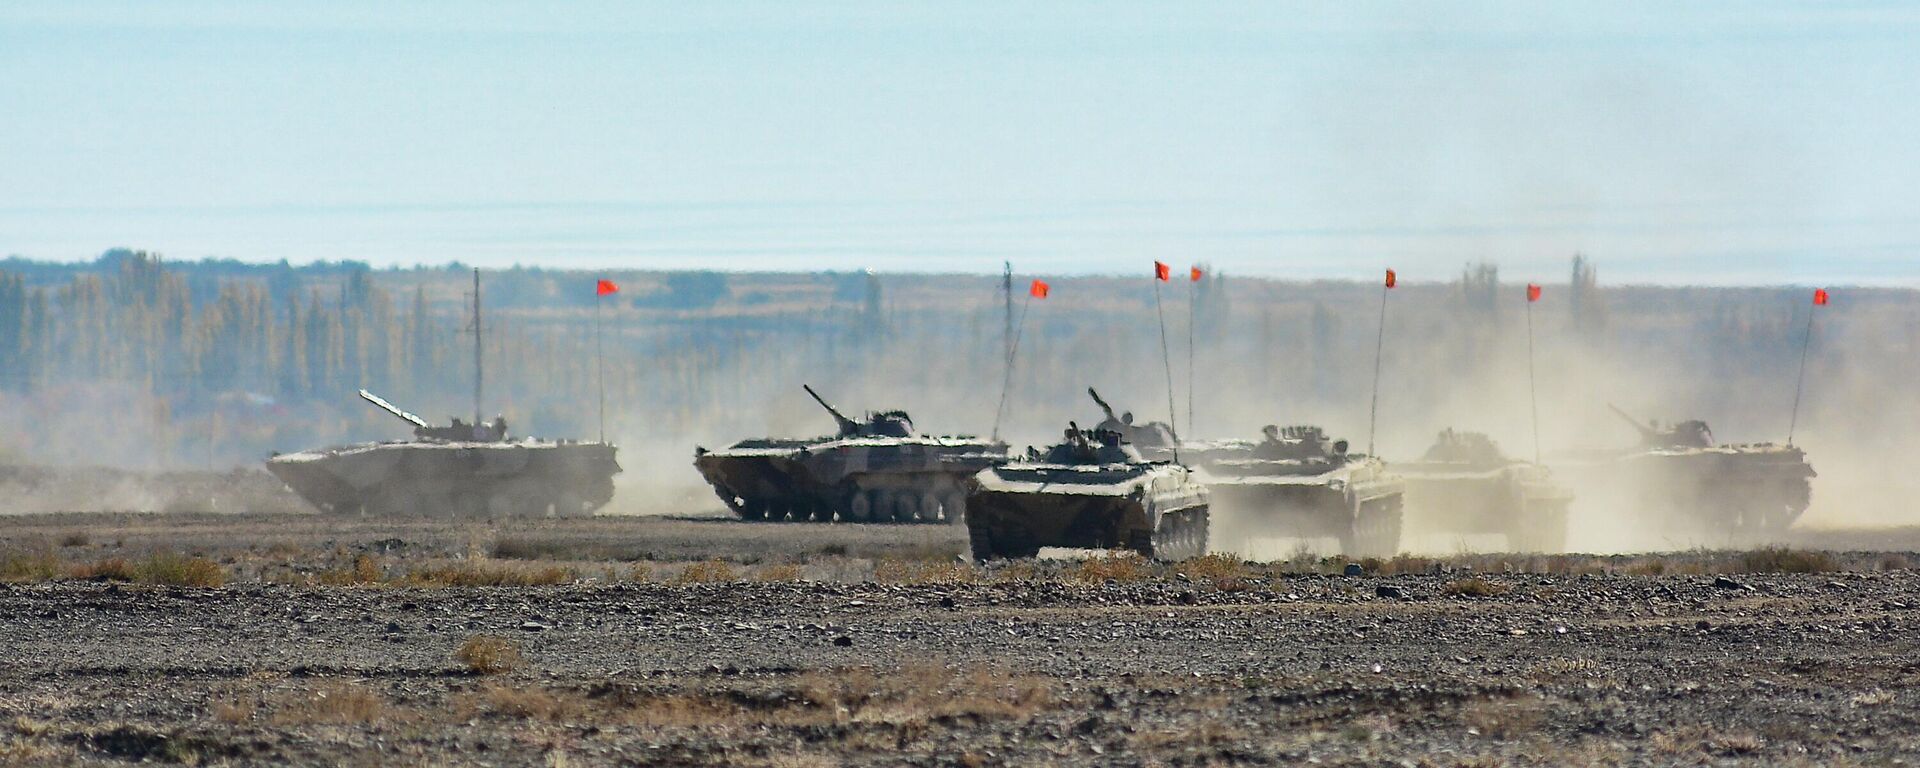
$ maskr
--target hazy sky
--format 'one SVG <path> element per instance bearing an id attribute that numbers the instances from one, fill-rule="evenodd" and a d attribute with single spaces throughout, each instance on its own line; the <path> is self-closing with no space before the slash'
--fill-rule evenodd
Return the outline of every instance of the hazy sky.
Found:
<path id="1" fill-rule="evenodd" d="M 1205 261 L 1237 274 L 1362 278 L 1391 263 L 1409 278 L 1441 279 L 1475 258 L 1498 261 L 1510 277 L 1562 279 L 1573 251 L 1594 255 L 1606 282 L 1920 283 L 1920 7 L 1907 3 L 1055 3 L 736 3 L 44 2 L 0 3 L 0 253 L 77 260 L 118 245 L 156 249 L 174 258 L 365 259 L 375 262 L 766 269 L 851 268 L 992 271 L 1009 258 L 1024 272 L 1125 272 L 1152 258 Z"/>

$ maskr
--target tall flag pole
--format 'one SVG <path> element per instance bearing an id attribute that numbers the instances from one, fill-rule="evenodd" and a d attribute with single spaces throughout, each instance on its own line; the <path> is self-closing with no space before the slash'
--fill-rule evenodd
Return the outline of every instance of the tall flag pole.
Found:
<path id="1" fill-rule="evenodd" d="M 595 321 L 595 348 L 598 401 L 599 441 L 606 444 L 605 429 L 605 397 L 602 337 L 601 305 L 605 296 L 618 293 L 619 289 L 615 282 L 605 279 L 597 280 L 594 315 Z"/>
<path id="2" fill-rule="evenodd" d="M 1542 290 L 1541 285 L 1529 283 L 1526 288 L 1527 307 L 1526 311 L 1530 400 L 1536 465 L 1541 462 L 1541 455 L 1537 401 L 1537 385 L 1535 375 L 1534 344 L 1532 316 L 1532 305 L 1541 298 Z"/>
<path id="3" fill-rule="evenodd" d="M 1031 283 L 1027 297 L 1022 303 L 1017 323 L 1013 327 L 1013 333 L 1009 341 L 1002 392 L 996 411 L 991 440 L 998 443 L 1000 425 L 1007 405 L 1013 374 L 1013 365 L 1024 328 L 1024 321 L 1029 311 L 1033 299 L 1046 299 L 1050 293 L 1050 285 L 1043 280 L 1035 279 Z M 1011 306 L 1011 299 L 1009 294 L 1009 306 Z M 1011 279 L 1010 273 L 1007 279 Z"/>
<path id="4" fill-rule="evenodd" d="M 1189 345 L 1187 387 L 1187 410 L 1189 429 L 1195 429 L 1194 400 L 1195 340 L 1195 328 L 1197 293 L 1203 274 L 1202 268 L 1196 264 L 1190 268 L 1189 309 Z"/>
<path id="5" fill-rule="evenodd" d="M 1166 264 L 1155 260 L 1154 265 L 1155 272 L 1154 291 L 1156 310 L 1159 321 L 1163 355 L 1163 363 L 1165 367 L 1170 426 L 1175 438 L 1174 456 L 1177 462 L 1177 446 L 1179 437 L 1169 350 L 1161 294 L 1161 283 L 1170 282 L 1171 268 Z"/>
<path id="6" fill-rule="evenodd" d="M 1378 397 L 1388 292 L 1397 285 L 1397 275 L 1393 269 L 1386 269 L 1381 298 L 1379 320 L 1376 343 L 1376 353 L 1369 418 L 1368 446 L 1367 455 L 1374 455 Z"/>
<path id="7" fill-rule="evenodd" d="M 1814 326 L 1814 317 L 1817 310 L 1810 310 L 1805 332 L 1803 336 L 1802 353 L 1798 374 L 1787 442 L 1787 446 L 1792 446 L 1797 425 L 1797 416 L 1802 396 L 1805 370 Z M 1813 307 L 1819 307 L 1828 305 L 1829 296 L 1826 288 L 1815 289 L 1813 296 Z"/>

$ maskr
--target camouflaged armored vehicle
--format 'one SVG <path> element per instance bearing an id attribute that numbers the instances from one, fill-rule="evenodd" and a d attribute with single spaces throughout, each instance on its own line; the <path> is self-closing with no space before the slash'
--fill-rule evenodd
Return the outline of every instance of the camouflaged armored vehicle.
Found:
<path id="1" fill-rule="evenodd" d="M 1147 459 L 1176 459 L 1198 470 L 1198 477 L 1212 491 L 1216 548 L 1227 548 L 1245 540 L 1264 538 L 1336 538 L 1344 555 L 1389 557 L 1397 552 L 1401 535 L 1404 482 L 1375 457 L 1348 453 L 1346 440 L 1332 441 L 1316 426 L 1264 427 L 1262 440 L 1181 441 L 1162 423 L 1135 424 L 1130 413 L 1119 416 L 1091 387 L 1089 393 L 1106 414 L 1101 429 L 1115 429 L 1135 443 Z"/>
<path id="2" fill-rule="evenodd" d="M 1146 460 L 1114 430 L 1083 431 L 1074 425 L 1067 430 L 1063 442 L 1043 451 L 1031 451 L 1026 459 L 984 469 L 969 481 L 967 525 L 972 556 L 978 560 L 1031 557 L 1042 547 L 1129 549 L 1148 557 L 1171 561 L 1196 557 L 1207 552 L 1209 493 L 1186 467 L 1171 462 Z"/>
<path id="3" fill-rule="evenodd" d="M 1743 544 L 1777 540 L 1809 506 L 1814 471 L 1800 447 L 1773 443 L 1717 444 L 1707 423 L 1695 419 L 1662 428 L 1656 421 L 1644 424 L 1612 405 L 1608 406 L 1640 434 L 1641 444 L 1631 449 L 1588 451 L 1568 455 L 1556 463 L 1556 472 L 1574 487 L 1583 508 L 1590 503 L 1610 514 L 1639 515 L 1632 523 L 1655 533 L 1676 537 L 1676 545 L 1694 540 Z"/>
<path id="4" fill-rule="evenodd" d="M 1392 470 L 1406 480 L 1405 505 L 1410 527 L 1426 532 L 1457 534 L 1498 534 L 1506 536 L 1509 548 L 1517 552 L 1559 553 L 1565 549 L 1568 508 L 1573 494 L 1545 466 L 1504 456 L 1497 444 L 1483 433 L 1444 430 L 1418 462 L 1395 462 Z"/>
<path id="5" fill-rule="evenodd" d="M 467 424 L 455 418 L 451 426 L 436 427 L 363 389 L 359 396 L 414 426 L 413 440 L 365 443 L 276 455 L 267 462 L 267 469 L 310 504 L 326 512 L 380 516 L 477 517 L 586 516 L 610 501 L 614 492 L 612 476 L 620 471 L 612 444 L 510 438 L 502 417 L 489 424 Z"/>
<path id="6" fill-rule="evenodd" d="M 1008 460 L 1006 443 L 965 436 L 931 436 L 917 434 L 907 413 L 896 410 L 869 413 L 858 421 L 842 415 L 809 387 L 803 388 L 836 419 L 839 429 L 835 435 L 810 439 L 752 438 L 718 450 L 696 448 L 694 465 L 727 507 L 743 520 L 958 523 L 965 516 L 964 480 L 981 469 Z"/>

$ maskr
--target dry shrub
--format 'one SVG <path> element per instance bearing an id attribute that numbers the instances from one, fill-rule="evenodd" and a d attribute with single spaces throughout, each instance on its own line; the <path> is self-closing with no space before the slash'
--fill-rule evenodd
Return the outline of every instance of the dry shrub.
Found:
<path id="1" fill-rule="evenodd" d="M 136 579 L 143 583 L 169 586 L 214 588 L 224 585 L 226 578 L 225 571 L 217 564 L 204 558 L 183 556 L 175 553 L 155 553 L 135 567 Z"/>
<path id="2" fill-rule="evenodd" d="M 991 571 L 992 580 L 996 582 L 1023 582 L 1035 580 L 1039 575 L 1039 569 L 1033 561 L 1029 560 L 1010 561 L 1003 566 Z"/>
<path id="3" fill-rule="evenodd" d="M 1076 564 L 1069 572 L 1070 578 L 1085 582 L 1103 582 L 1109 580 L 1120 582 L 1135 582 L 1149 578 L 1152 574 L 1152 565 L 1137 553 L 1125 549 L 1091 556 Z"/>
<path id="4" fill-rule="evenodd" d="M 211 716 L 219 722 L 230 725 L 239 725 L 249 722 L 253 718 L 256 708 L 254 702 L 241 699 L 232 699 L 223 701 L 215 702 L 210 709 Z"/>
<path id="5" fill-rule="evenodd" d="M 628 570 L 627 577 L 628 580 L 638 582 L 646 582 L 652 579 L 654 569 L 651 564 L 643 563 L 636 563 Z"/>
<path id="6" fill-rule="evenodd" d="M 802 572 L 798 565 L 786 563 L 763 566 L 753 575 L 753 580 L 758 582 L 779 583 L 788 583 L 800 580 Z"/>
<path id="7" fill-rule="evenodd" d="M 1506 585 L 1488 581 L 1478 576 L 1451 580 L 1442 586 L 1441 591 L 1445 595 L 1461 597 L 1492 597 L 1508 594 L 1512 588 Z"/>
<path id="8" fill-rule="evenodd" d="M 1840 570 L 1840 566 L 1827 552 L 1795 550 L 1783 547 L 1767 547 L 1742 553 L 1737 562 L 1738 571 L 1745 573 L 1820 573 Z"/>
<path id="9" fill-rule="evenodd" d="M 569 583 L 577 580 L 577 575 L 572 569 L 556 566 L 537 568 L 482 561 L 467 561 L 459 563 L 426 565 L 413 568 L 406 576 L 405 583 L 410 586 L 433 587 L 546 586 Z"/>
<path id="10" fill-rule="evenodd" d="M 483 675 L 494 675 L 510 672 L 522 664 L 522 658 L 518 645 L 507 638 L 485 634 L 471 636 L 461 644 L 454 654 L 454 658 L 463 664 L 470 672 Z"/>
<path id="11" fill-rule="evenodd" d="M 798 677 L 786 698 L 796 704 L 788 710 L 771 714 L 776 723 L 797 724 L 827 721 L 923 725 L 930 720 L 967 718 L 981 721 L 1024 718 L 1057 705 L 1060 701 L 1051 678 L 1037 675 L 1018 675 L 987 668 L 976 668 L 963 673 L 935 664 L 918 664 L 883 674 L 867 669 L 845 670 L 837 674 L 813 673 Z"/>
<path id="12" fill-rule="evenodd" d="M 123 558 L 104 558 L 89 564 L 76 564 L 69 568 L 68 575 L 75 579 L 102 581 L 130 582 L 136 580 L 137 574 L 135 567 Z"/>
<path id="13" fill-rule="evenodd" d="M 1249 565 L 1235 556 L 1226 554 L 1208 554 L 1180 562 L 1174 568 L 1175 572 L 1193 580 L 1211 582 L 1216 588 L 1233 591 L 1245 588 L 1245 580 L 1254 574 Z"/>
<path id="14" fill-rule="evenodd" d="M 578 719 L 585 710 L 585 703 L 576 695 L 560 696 L 544 690 L 495 685 L 488 688 L 478 696 L 487 711 L 506 717 L 553 722 Z"/>
<path id="15" fill-rule="evenodd" d="M 286 726 L 321 724 L 349 725 L 366 724 L 381 718 L 386 709 L 385 701 L 379 694 L 363 686 L 352 683 L 338 683 L 314 688 L 305 695 L 291 697 L 278 707 L 273 719 L 276 724 Z"/>
<path id="16" fill-rule="evenodd" d="M 320 573 L 317 578 L 318 582 L 324 585 L 335 586 L 372 584 L 384 581 L 385 574 L 371 555 L 359 554 L 354 560 L 350 568 L 333 569 Z"/>
<path id="17" fill-rule="evenodd" d="M 42 547 L 30 550 L 13 550 L 0 555 L 0 580 L 11 581 L 47 581 L 56 578 L 62 570 L 60 561 L 49 548 Z"/>
<path id="18" fill-rule="evenodd" d="M 682 584 L 730 582 L 736 580 L 735 572 L 730 565 L 718 558 L 705 561 L 690 563 L 674 578 L 674 583 Z"/>
<path id="19" fill-rule="evenodd" d="M 881 560 L 874 565 L 874 580 L 881 583 L 903 583 L 907 580 L 909 573 L 909 568 L 906 563 L 896 558 L 889 557 Z"/>
<path id="20" fill-rule="evenodd" d="M 83 547 L 88 546 L 91 542 L 90 537 L 85 531 L 76 531 L 65 534 L 60 541 L 60 545 L 64 547 Z"/>

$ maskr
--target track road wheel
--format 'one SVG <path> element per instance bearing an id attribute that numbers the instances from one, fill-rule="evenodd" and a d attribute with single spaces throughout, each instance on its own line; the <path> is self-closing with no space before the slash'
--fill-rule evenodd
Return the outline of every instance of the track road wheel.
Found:
<path id="1" fill-rule="evenodd" d="M 895 495 L 893 517 L 895 523 L 914 523 L 917 519 L 918 497 L 913 493 L 906 491 L 896 491 Z"/>
<path id="2" fill-rule="evenodd" d="M 848 503 L 848 517 L 852 522 L 861 523 L 872 522 L 874 506 L 872 493 L 857 490 L 852 493 Z"/>
<path id="3" fill-rule="evenodd" d="M 942 504 L 939 496 L 933 492 L 927 491 L 920 496 L 918 507 L 917 521 L 924 523 L 938 523 L 942 512 Z"/>
<path id="4" fill-rule="evenodd" d="M 765 520 L 771 522 L 782 522 L 787 520 L 791 512 L 791 507 L 789 503 L 783 500 L 769 500 L 766 507 Z"/>
<path id="5" fill-rule="evenodd" d="M 750 521 L 759 521 L 765 518 L 767 510 L 767 502 L 759 499 L 743 499 L 734 507 L 740 519 Z"/>
<path id="6" fill-rule="evenodd" d="M 941 506 L 942 520 L 949 524 L 959 525 L 965 523 L 965 496 L 957 491 L 949 491 L 941 496 Z"/>

